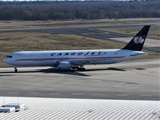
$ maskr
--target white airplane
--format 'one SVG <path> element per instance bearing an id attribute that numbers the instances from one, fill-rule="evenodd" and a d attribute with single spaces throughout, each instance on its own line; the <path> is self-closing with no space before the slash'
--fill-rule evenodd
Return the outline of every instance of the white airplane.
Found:
<path id="1" fill-rule="evenodd" d="M 77 69 L 78 70 L 85 70 L 84 65 L 89 64 L 110 64 L 124 61 L 133 59 L 138 57 L 147 55 L 148 54 L 142 51 L 141 51 L 143 47 L 144 43 L 150 27 L 150 25 L 147 25 L 142 28 L 132 39 L 124 48 L 120 49 L 108 49 L 80 50 L 66 50 L 46 51 L 23 51 L 15 52 L 10 54 L 4 58 L 4 62 L 14 66 L 15 72 L 18 72 L 17 67 L 22 66 L 47 66 L 58 67 L 58 69 L 63 70 Z"/>

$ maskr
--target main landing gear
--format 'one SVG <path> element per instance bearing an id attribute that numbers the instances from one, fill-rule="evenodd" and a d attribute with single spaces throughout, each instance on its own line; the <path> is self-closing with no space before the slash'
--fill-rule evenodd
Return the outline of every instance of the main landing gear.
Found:
<path id="1" fill-rule="evenodd" d="M 81 71 L 85 71 L 87 69 L 83 68 L 80 68 L 80 67 L 76 70 Z"/>
<path id="2" fill-rule="evenodd" d="M 18 72 L 17 67 L 14 67 L 15 72 Z"/>
<path id="3" fill-rule="evenodd" d="M 72 67 L 72 69 L 77 69 L 79 71 L 85 71 L 86 70 L 83 65 L 78 66 Z"/>

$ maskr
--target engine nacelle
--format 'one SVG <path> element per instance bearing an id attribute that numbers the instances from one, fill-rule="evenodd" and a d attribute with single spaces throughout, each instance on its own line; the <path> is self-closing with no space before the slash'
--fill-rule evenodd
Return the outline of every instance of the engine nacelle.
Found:
<path id="1" fill-rule="evenodd" d="M 60 61 L 58 66 L 59 70 L 70 70 L 71 68 L 71 63 L 67 61 Z"/>

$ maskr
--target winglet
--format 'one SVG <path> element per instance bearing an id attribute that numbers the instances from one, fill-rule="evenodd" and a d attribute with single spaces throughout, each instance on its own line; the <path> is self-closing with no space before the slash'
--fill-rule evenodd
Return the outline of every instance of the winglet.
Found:
<path id="1" fill-rule="evenodd" d="M 147 25 L 143 27 L 132 39 L 123 49 L 132 50 L 137 51 L 141 51 L 142 49 L 146 38 L 150 27 L 150 25 Z"/>

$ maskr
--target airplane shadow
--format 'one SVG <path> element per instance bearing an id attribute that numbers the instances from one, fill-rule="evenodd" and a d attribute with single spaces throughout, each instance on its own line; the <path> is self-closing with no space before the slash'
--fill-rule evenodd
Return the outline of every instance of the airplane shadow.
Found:
<path id="1" fill-rule="evenodd" d="M 38 72 L 46 73 L 50 73 L 65 74 L 69 75 L 84 76 L 91 76 L 86 74 L 88 73 L 86 72 L 95 71 L 121 71 L 123 72 L 128 71 L 124 69 L 126 68 L 121 69 L 123 68 L 109 67 L 107 68 L 99 68 L 87 69 L 84 71 L 71 70 L 67 71 L 69 70 L 60 70 L 52 68 L 43 69 L 31 70 L 27 71 L 23 71 L 19 70 L 18 73 L 40 73 Z M 3 75 L 3 73 L 16 73 L 13 71 L 9 72 L 0 72 L 1 73 L 2 73 L 0 76 L 10 76 L 6 74 L 7 75 Z M 140 68 L 135 68 L 135 69 L 139 70 L 143 70 Z"/>
<path id="2" fill-rule="evenodd" d="M 99 69 L 101 68 L 95 69 L 87 69 L 84 71 L 71 70 L 67 71 L 68 70 L 59 70 L 51 68 L 47 69 L 41 69 L 36 71 L 36 72 L 49 73 L 65 74 L 71 75 L 82 76 L 91 76 L 86 74 L 88 73 L 86 72 L 95 71 L 106 71 L 110 70 L 115 71 L 126 71 L 126 70 L 118 68 L 110 67 L 109 68 L 105 68 Z"/>
<path id="3" fill-rule="evenodd" d="M 75 70 L 60 70 L 52 68 L 44 69 L 42 69 L 32 70 L 32 67 L 31 70 L 29 70 L 25 71 L 27 70 L 24 71 L 20 69 L 19 68 L 17 73 L 15 73 L 14 70 L 13 68 L 13 71 L 1 72 L 0 71 L 0 76 L 9 76 L 13 76 L 14 73 L 16 74 L 15 75 L 19 73 L 41 73 L 39 72 L 44 73 L 50 73 L 65 74 L 71 75 L 84 76 L 90 76 L 83 73 L 81 73 Z M 13 74 L 9 75 L 11 73 L 13 73 Z"/>
<path id="4" fill-rule="evenodd" d="M 75 70 L 59 70 L 51 68 L 48 69 L 41 69 L 35 72 L 49 73 L 65 74 L 70 75 L 84 76 L 90 76 L 83 73 L 81 73 Z"/>
<path id="5" fill-rule="evenodd" d="M 115 71 L 127 71 L 124 69 L 112 67 L 107 67 L 109 68 L 97 69 L 88 69 L 84 71 L 106 71 L 110 70 Z"/>

